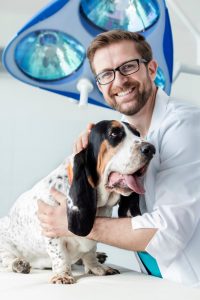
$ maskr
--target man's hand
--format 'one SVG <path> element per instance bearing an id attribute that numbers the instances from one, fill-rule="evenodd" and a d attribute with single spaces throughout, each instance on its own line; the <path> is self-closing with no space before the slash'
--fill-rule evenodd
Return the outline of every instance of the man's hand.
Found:
<path id="1" fill-rule="evenodd" d="M 73 149 L 74 154 L 80 153 L 79 152 L 87 147 L 89 138 L 89 133 L 90 135 L 91 130 L 94 126 L 94 124 L 93 123 L 89 123 L 87 126 L 86 131 L 82 132 L 78 138 L 75 142 Z"/>
<path id="2" fill-rule="evenodd" d="M 52 206 L 47 204 L 41 200 L 38 200 L 38 210 L 37 214 L 42 228 L 42 232 L 45 236 L 50 237 L 66 236 L 70 236 L 74 235 L 72 233 L 68 231 L 68 222 L 67 217 L 66 196 L 55 189 L 53 187 L 51 190 L 51 194 L 56 201 L 57 201 L 59 205 L 57 206 Z"/>

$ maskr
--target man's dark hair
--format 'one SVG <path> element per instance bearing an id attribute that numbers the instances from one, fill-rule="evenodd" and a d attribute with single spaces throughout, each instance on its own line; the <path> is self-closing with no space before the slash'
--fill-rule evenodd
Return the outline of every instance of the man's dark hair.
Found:
<path id="1" fill-rule="evenodd" d="M 105 47 L 112 44 L 117 43 L 118 43 L 125 40 L 132 41 L 133 41 L 136 47 L 136 49 L 141 56 L 141 58 L 145 59 L 148 62 L 152 60 L 152 50 L 150 45 L 149 44 L 142 35 L 133 32 L 121 30 L 112 30 L 110 31 L 104 32 L 96 36 L 88 48 L 87 52 L 87 56 L 89 60 L 92 71 L 95 73 L 95 71 L 93 67 L 93 59 L 95 54 L 97 50 Z"/>

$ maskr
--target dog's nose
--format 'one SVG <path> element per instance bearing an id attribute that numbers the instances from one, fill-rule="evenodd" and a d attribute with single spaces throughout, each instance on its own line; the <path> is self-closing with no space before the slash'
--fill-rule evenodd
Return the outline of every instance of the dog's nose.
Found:
<path id="1" fill-rule="evenodd" d="M 142 145 L 140 149 L 142 154 L 149 158 L 152 158 L 156 151 L 154 146 L 152 144 L 146 143 Z"/>

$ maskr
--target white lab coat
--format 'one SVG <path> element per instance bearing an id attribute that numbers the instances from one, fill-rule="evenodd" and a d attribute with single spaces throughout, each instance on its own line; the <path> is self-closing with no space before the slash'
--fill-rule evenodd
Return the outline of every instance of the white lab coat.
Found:
<path id="1" fill-rule="evenodd" d="M 146 251 L 156 259 L 163 277 L 163 278 L 186 284 L 193 286 L 200 286 L 200 178 L 200 109 L 167 96 L 160 88 L 157 94 L 155 106 L 150 127 L 147 138 L 156 148 L 156 154 L 151 162 L 144 180 L 145 196 L 140 198 L 142 215 L 132 218 L 132 226 L 134 229 L 143 228 L 157 228 L 159 229 L 146 248 Z"/>

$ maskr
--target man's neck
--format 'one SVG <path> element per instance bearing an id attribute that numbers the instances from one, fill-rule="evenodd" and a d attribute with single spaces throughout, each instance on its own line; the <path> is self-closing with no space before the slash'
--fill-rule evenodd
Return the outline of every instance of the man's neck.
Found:
<path id="1" fill-rule="evenodd" d="M 145 138 L 147 135 L 151 122 L 153 112 L 155 103 L 155 101 L 157 90 L 156 86 L 154 86 L 153 89 L 153 91 L 144 107 L 137 113 L 131 116 L 126 116 L 127 121 L 131 124 L 132 124 L 138 129 L 140 133 L 142 138 Z"/>

